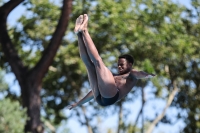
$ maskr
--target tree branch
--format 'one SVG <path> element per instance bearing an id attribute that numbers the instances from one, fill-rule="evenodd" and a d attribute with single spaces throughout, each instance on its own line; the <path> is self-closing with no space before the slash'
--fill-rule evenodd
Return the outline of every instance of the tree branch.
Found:
<path id="1" fill-rule="evenodd" d="M 84 106 L 81 106 L 82 112 L 83 110 L 83 115 L 85 119 L 85 125 L 87 126 L 88 132 L 89 133 L 93 133 L 92 127 L 90 126 L 88 117 L 86 115 L 86 110 Z"/>
<path id="2" fill-rule="evenodd" d="M 10 0 L 10 1 L 6 3 L 0 8 L 0 12 L 4 14 L 3 17 L 7 19 L 7 17 L 12 10 L 17 7 L 20 3 L 24 1 L 25 0 Z M 5 21 L 6 23 L 6 20 Z"/>
<path id="3" fill-rule="evenodd" d="M 24 1 L 22 0 L 10 0 L 10 1 L 6 3 L 1 7 L 0 8 L 0 39 L 0 43 L 2 46 L 3 51 L 7 60 L 10 65 L 12 70 L 15 74 L 15 75 L 19 82 L 20 83 L 22 79 L 21 80 L 21 76 L 20 72 L 24 70 L 25 70 L 25 68 L 20 58 L 19 58 L 18 54 L 13 45 L 8 34 L 7 27 L 6 22 L 7 24 L 7 18 L 10 12 L 17 6 L 22 2 Z"/>
<path id="4" fill-rule="evenodd" d="M 49 131 L 50 129 L 52 133 L 56 133 L 56 129 L 55 128 L 49 121 L 45 120 L 44 123 L 47 128 L 48 126 Z"/>
<path id="5" fill-rule="evenodd" d="M 41 82 L 42 79 L 48 70 L 48 68 L 52 62 L 60 45 L 65 32 L 69 21 L 72 8 L 72 0 L 63 0 L 63 4 L 61 16 L 59 20 L 58 24 L 54 33 L 48 46 L 45 50 L 41 58 L 37 64 L 30 73 L 34 74 L 33 77 L 37 77 L 38 82 Z"/>
<path id="6" fill-rule="evenodd" d="M 141 89 L 142 93 L 142 105 L 140 110 L 135 121 L 134 127 L 136 128 L 136 126 L 138 122 L 140 116 L 143 112 L 144 104 L 145 106 L 146 100 L 144 91 L 144 87 L 143 85 Z"/>
<path id="7" fill-rule="evenodd" d="M 156 124 L 163 118 L 166 112 L 166 111 L 171 104 L 174 98 L 176 93 L 178 90 L 175 80 L 173 83 L 173 90 L 169 96 L 167 103 L 161 114 L 158 116 L 156 116 L 158 117 L 154 119 L 154 120 L 149 127 L 146 133 L 152 133 L 153 129 L 154 129 Z"/>
<path id="8" fill-rule="evenodd" d="M 121 128 L 122 128 L 123 121 L 122 117 L 123 119 L 123 114 L 122 101 L 121 101 L 117 104 L 119 104 L 119 108 L 118 119 L 118 126 L 117 133 L 120 133 Z"/>

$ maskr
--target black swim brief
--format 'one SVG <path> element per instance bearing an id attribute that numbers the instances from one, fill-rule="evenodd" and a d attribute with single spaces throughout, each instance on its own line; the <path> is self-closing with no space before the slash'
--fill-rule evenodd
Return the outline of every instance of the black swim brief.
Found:
<path id="1" fill-rule="evenodd" d="M 106 106 L 114 104 L 116 102 L 117 102 L 119 95 L 119 91 L 117 91 L 117 93 L 114 97 L 110 98 L 105 98 L 100 95 L 102 94 L 99 94 L 96 98 L 97 103 L 102 106 Z"/>

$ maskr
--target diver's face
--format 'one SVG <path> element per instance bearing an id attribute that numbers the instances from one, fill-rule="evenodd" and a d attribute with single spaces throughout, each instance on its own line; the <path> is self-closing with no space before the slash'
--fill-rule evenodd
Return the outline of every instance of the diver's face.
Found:
<path id="1" fill-rule="evenodd" d="M 118 61 L 118 73 L 120 74 L 124 74 L 130 72 L 132 68 L 132 63 L 130 63 L 124 58 L 120 58 Z"/>

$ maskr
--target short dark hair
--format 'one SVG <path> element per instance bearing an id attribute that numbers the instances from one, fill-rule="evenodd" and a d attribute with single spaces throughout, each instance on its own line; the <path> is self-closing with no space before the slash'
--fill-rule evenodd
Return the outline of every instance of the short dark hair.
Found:
<path id="1" fill-rule="evenodd" d="M 120 55 L 118 58 L 118 59 L 123 58 L 125 58 L 128 62 L 133 64 L 134 63 L 134 59 L 131 55 L 127 54 L 123 54 L 125 55 Z"/>

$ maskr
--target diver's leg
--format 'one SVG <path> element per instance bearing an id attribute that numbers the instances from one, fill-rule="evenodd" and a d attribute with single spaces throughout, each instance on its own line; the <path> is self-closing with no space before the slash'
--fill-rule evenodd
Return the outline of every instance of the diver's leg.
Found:
<path id="1" fill-rule="evenodd" d="M 88 75 L 90 85 L 93 91 L 94 96 L 95 98 L 99 95 L 99 91 L 97 82 L 97 78 L 94 64 L 91 61 L 88 55 L 87 56 L 86 48 L 83 47 L 86 47 L 82 44 L 84 44 L 83 39 L 81 33 L 78 33 L 78 40 L 79 48 L 80 56 L 84 63 L 86 67 Z"/>
<path id="2" fill-rule="evenodd" d="M 108 98 L 114 97 L 117 92 L 117 86 L 116 86 L 114 78 L 111 72 L 110 71 L 104 64 L 101 57 L 100 56 L 90 36 L 87 29 L 88 17 L 85 13 L 84 15 L 84 20 L 80 27 L 79 28 L 80 31 L 82 32 L 85 44 L 87 51 L 88 54 L 95 67 L 97 78 L 97 80 L 99 91 L 103 97 Z"/>
<path id="3" fill-rule="evenodd" d="M 77 33 L 78 39 L 78 44 L 79 48 L 80 56 L 84 63 L 87 69 L 88 75 L 89 80 L 91 88 L 92 88 L 95 99 L 99 94 L 98 86 L 97 81 L 96 73 L 94 65 L 91 61 L 87 53 L 83 39 L 82 33 L 78 33 L 78 31 L 77 31 L 79 26 L 83 19 L 82 20 L 83 16 L 84 15 L 80 15 L 78 19 L 76 20 L 75 33 Z"/>

